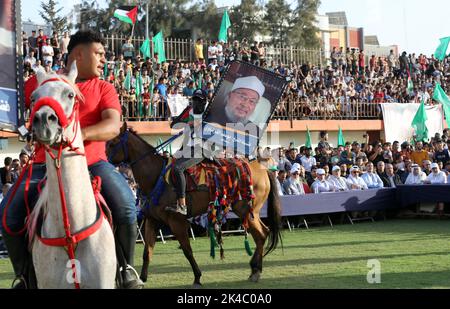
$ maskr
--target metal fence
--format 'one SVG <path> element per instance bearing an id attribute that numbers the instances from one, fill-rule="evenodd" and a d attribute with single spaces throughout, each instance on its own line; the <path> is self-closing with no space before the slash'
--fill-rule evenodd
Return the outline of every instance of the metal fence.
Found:
<path id="1" fill-rule="evenodd" d="M 286 64 L 294 62 L 297 64 L 303 64 L 309 62 L 315 65 L 320 65 L 324 64 L 326 55 L 322 49 L 308 49 L 289 46 L 272 46 L 268 45 L 266 48 L 266 61 L 280 61 Z M 166 58 L 169 60 L 174 60 L 179 59 L 185 62 L 194 62 L 194 41 L 190 39 L 181 39 L 165 38 L 164 43 Z M 118 56 L 122 51 L 122 46 L 130 37 L 124 36 L 111 35 L 106 37 L 107 45 L 108 49 Z M 133 37 L 131 42 L 135 49 L 135 54 L 140 53 L 139 48 L 146 39 L 143 37 Z M 207 55 L 207 45 L 204 43 L 204 55 Z M 153 44 L 151 44 L 151 54 L 153 54 Z"/>
<path id="2" fill-rule="evenodd" d="M 272 118 L 274 120 L 359 120 L 382 119 L 381 106 L 377 103 L 349 102 L 344 104 L 333 102 L 307 102 L 297 99 L 287 99 L 280 102 Z M 126 121 L 166 121 L 171 120 L 170 111 L 165 103 L 160 102 L 156 106 L 140 107 L 134 98 L 120 97 L 123 113 L 123 119 Z"/>

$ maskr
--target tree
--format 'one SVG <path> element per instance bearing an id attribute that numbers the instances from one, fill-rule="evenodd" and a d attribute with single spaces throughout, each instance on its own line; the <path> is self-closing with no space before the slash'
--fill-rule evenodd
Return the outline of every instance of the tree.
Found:
<path id="1" fill-rule="evenodd" d="M 292 28 L 292 12 L 288 3 L 284 0 L 269 0 L 265 7 L 265 15 L 263 19 L 265 25 L 268 32 L 271 36 L 271 40 L 272 44 L 279 45 L 284 45 L 289 44 L 288 38 L 288 34 Z"/>
<path id="2" fill-rule="evenodd" d="M 191 26 L 195 29 L 197 36 L 207 38 L 213 40 L 217 40 L 220 28 L 221 21 L 223 13 L 219 11 L 213 0 L 201 0 L 200 3 L 197 3 L 192 6 L 189 11 L 189 18 Z M 231 21 L 233 25 L 233 20 L 231 20 Z"/>
<path id="3" fill-rule="evenodd" d="M 43 18 L 46 23 L 52 25 L 53 31 L 60 33 L 72 27 L 67 22 L 67 17 L 62 17 L 58 14 L 62 11 L 62 7 L 57 9 L 57 1 L 53 0 L 48 0 L 45 2 L 41 0 L 41 7 L 42 11 L 39 11 L 39 15 Z"/>
<path id="4" fill-rule="evenodd" d="M 253 41 L 256 34 L 262 34 L 265 30 L 261 25 L 261 18 L 263 7 L 258 4 L 256 0 L 242 0 L 240 5 L 234 6 L 230 12 L 230 17 L 232 25 L 231 27 L 234 39 L 241 41 L 243 38 L 247 38 L 250 42 Z"/>
<path id="5" fill-rule="evenodd" d="M 294 12 L 293 27 L 289 34 L 290 42 L 295 45 L 310 48 L 316 48 L 320 46 L 320 40 L 317 34 L 319 30 L 315 24 L 316 22 L 316 16 L 318 9 L 320 5 L 320 0 L 298 0 L 297 6 Z"/>

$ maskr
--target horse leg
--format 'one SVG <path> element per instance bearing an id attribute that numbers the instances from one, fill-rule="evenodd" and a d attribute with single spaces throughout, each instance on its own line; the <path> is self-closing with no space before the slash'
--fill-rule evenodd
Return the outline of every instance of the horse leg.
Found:
<path id="1" fill-rule="evenodd" d="M 262 271 L 262 263 L 264 251 L 264 245 L 269 231 L 267 227 L 263 224 L 258 215 L 255 214 L 253 220 L 249 220 L 249 230 L 256 244 L 256 248 L 254 253 L 250 262 L 251 269 L 251 273 L 249 277 L 249 280 L 255 283 L 259 281 Z"/>
<path id="2" fill-rule="evenodd" d="M 189 262 L 191 266 L 192 270 L 194 274 L 194 278 L 193 287 L 197 288 L 202 286 L 200 280 L 202 274 L 194 257 L 192 249 L 190 244 L 188 231 L 189 225 L 185 218 L 177 214 L 173 214 L 169 216 L 168 223 L 174 235 L 179 242 L 184 254 L 186 258 Z"/>
<path id="3" fill-rule="evenodd" d="M 146 218 L 144 225 L 144 240 L 145 244 L 143 254 L 143 263 L 141 271 L 140 279 L 144 282 L 146 282 L 148 277 L 148 267 L 153 255 L 154 247 L 156 243 L 156 238 L 155 223 L 152 218 Z"/>

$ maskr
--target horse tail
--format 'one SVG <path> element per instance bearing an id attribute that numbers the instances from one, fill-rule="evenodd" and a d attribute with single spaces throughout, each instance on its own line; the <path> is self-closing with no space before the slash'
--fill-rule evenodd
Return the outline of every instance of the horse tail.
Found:
<path id="1" fill-rule="evenodd" d="M 270 181 L 270 190 L 267 202 L 267 215 L 269 231 L 269 239 L 264 256 L 268 255 L 271 252 L 277 248 L 279 241 L 283 248 L 281 230 L 282 224 L 281 209 L 281 205 L 277 187 L 276 181 L 278 181 L 272 173 L 268 172 L 268 176 Z"/>

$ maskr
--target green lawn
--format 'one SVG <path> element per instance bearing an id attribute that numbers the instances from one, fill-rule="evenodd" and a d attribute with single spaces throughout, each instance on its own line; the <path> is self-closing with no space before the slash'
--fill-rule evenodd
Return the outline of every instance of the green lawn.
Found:
<path id="1" fill-rule="evenodd" d="M 426 220 L 391 220 L 382 222 L 335 226 L 333 229 L 326 227 L 307 230 L 284 231 L 284 250 L 278 249 L 264 259 L 262 279 L 256 284 L 246 281 L 250 272 L 249 263 L 250 258 L 245 253 L 243 236 L 228 236 L 224 238 L 225 250 L 225 260 L 209 258 L 209 238 L 199 238 L 191 242 L 198 263 L 203 273 L 202 282 L 205 288 L 450 288 L 450 221 Z M 150 275 L 146 288 L 189 288 L 194 280 L 190 266 L 175 241 L 168 241 L 165 245 L 158 241 L 150 271 Z M 368 284 L 366 278 L 369 269 L 366 264 L 369 259 L 378 259 L 381 264 L 381 284 Z M 3 259 L 0 263 L 0 288 L 9 287 L 12 271 L 9 260 Z M 141 267 L 141 255 L 143 246 L 137 245 L 136 263 L 139 271 Z"/>

